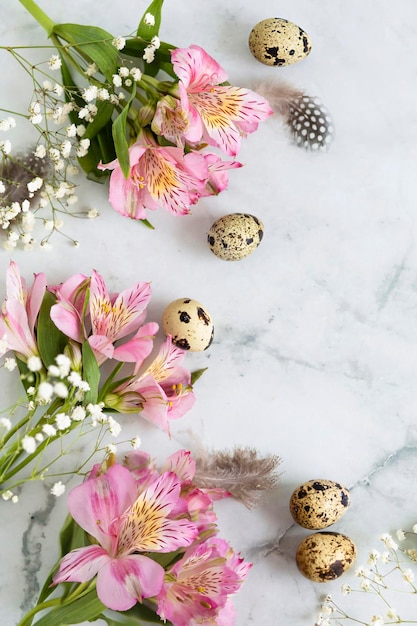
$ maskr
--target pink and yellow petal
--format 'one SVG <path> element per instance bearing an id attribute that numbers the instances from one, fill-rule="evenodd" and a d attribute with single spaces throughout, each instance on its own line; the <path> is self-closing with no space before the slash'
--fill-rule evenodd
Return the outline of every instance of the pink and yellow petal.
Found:
<path id="1" fill-rule="evenodd" d="M 58 571 L 53 578 L 53 584 L 58 584 L 64 582 L 78 582 L 82 583 L 91 580 L 104 565 L 108 562 L 109 558 L 108 554 L 102 547 L 95 545 L 79 548 L 71 551 L 61 560 Z"/>

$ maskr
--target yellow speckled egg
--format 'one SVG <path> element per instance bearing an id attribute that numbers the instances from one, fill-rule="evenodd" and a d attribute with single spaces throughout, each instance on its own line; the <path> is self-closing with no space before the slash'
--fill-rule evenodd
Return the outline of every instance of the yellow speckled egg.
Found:
<path id="1" fill-rule="evenodd" d="M 211 227 L 208 233 L 208 243 L 211 250 L 215 255 L 221 259 L 228 261 L 234 261 L 239 260 L 251 254 L 259 245 L 262 240 L 264 232 L 264 227 L 261 221 L 256 217 L 250 214 L 242 213 L 233 213 L 219 218 Z"/>
<path id="2" fill-rule="evenodd" d="M 339 483 L 331 480 L 315 479 L 307 482 L 296 488 L 292 494 L 290 500 L 290 511 L 293 518 L 297 523 L 306 528 L 316 530 L 325 528 L 336 522 L 343 516 L 350 504 L 350 494 L 348 489 Z"/>
<path id="3" fill-rule="evenodd" d="M 196 351 L 202 351 L 207 349 L 210 345 L 213 339 L 214 331 L 213 323 L 210 315 L 204 307 L 198 301 L 188 298 L 182 298 L 174 301 L 169 304 L 164 311 L 162 317 L 162 327 L 166 335 L 171 335 L 173 344 L 185 350 Z"/>
<path id="4" fill-rule="evenodd" d="M 298 62 L 307 57 L 311 50 L 311 40 L 307 33 L 301 28 L 295 24 L 287 20 L 279 18 L 268 18 L 255 25 L 249 35 L 249 48 L 254 57 L 263 64 L 271 66 L 287 66 Z"/>
<path id="5" fill-rule="evenodd" d="M 327 582 L 338 578 L 352 566 L 356 558 L 356 547 L 350 538 L 343 534 L 327 531 L 315 533 L 305 538 L 299 545 L 296 552 L 296 561 L 299 571 L 306 577 L 315 582 Z"/>

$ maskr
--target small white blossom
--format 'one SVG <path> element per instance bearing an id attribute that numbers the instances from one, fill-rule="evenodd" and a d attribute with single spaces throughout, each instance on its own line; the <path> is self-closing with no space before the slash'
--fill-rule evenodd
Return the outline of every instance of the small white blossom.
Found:
<path id="1" fill-rule="evenodd" d="M 13 495 L 13 492 L 9 490 L 8 490 L 2 493 L 2 499 L 5 501 L 7 501 L 11 499 Z"/>
<path id="2" fill-rule="evenodd" d="M 78 386 L 79 389 L 84 392 L 88 392 L 90 390 L 90 386 L 88 382 L 83 380 L 81 380 Z"/>
<path id="3" fill-rule="evenodd" d="M 41 433 L 37 433 L 35 436 L 35 440 L 39 443 L 42 443 L 44 439 L 43 435 Z"/>
<path id="4" fill-rule="evenodd" d="M 109 100 L 110 96 L 109 91 L 105 88 L 99 88 L 97 94 L 97 99 L 101 101 L 105 101 Z"/>
<path id="5" fill-rule="evenodd" d="M 72 145 L 70 141 L 69 140 L 65 140 L 61 145 L 61 153 L 64 158 L 68 158 L 70 156 Z"/>
<path id="6" fill-rule="evenodd" d="M 370 590 L 370 584 L 368 580 L 362 580 L 360 584 L 360 588 L 364 591 L 366 592 Z"/>
<path id="7" fill-rule="evenodd" d="M 63 413 L 60 413 L 56 415 L 55 419 L 55 423 L 58 430 L 65 430 L 70 427 L 71 423 L 71 419 L 70 418 L 67 414 Z"/>
<path id="8" fill-rule="evenodd" d="M 406 536 L 404 530 L 400 529 L 399 528 L 396 532 L 396 536 L 399 542 L 401 542 L 405 540 Z"/>
<path id="9" fill-rule="evenodd" d="M 63 399 L 68 397 L 68 389 L 66 385 L 62 382 L 56 382 L 54 386 L 54 392 L 57 396 L 58 397 Z"/>
<path id="10" fill-rule="evenodd" d="M 155 25 L 155 19 L 154 15 L 149 12 L 147 12 L 144 17 L 144 23 L 147 25 L 151 26 Z"/>
<path id="11" fill-rule="evenodd" d="M 28 183 L 27 184 L 27 188 L 29 192 L 35 192 L 39 190 L 42 187 L 43 183 L 43 179 L 39 177 L 36 177 L 33 179 Z"/>
<path id="12" fill-rule="evenodd" d="M 50 493 L 55 496 L 58 497 L 64 494 L 65 492 L 65 485 L 61 482 L 63 481 L 59 481 L 54 484 L 50 490 Z"/>
<path id="13" fill-rule="evenodd" d="M 69 374 L 68 378 L 68 382 L 73 386 L 77 388 L 78 388 L 82 380 L 81 375 L 77 372 L 73 371 Z"/>
<path id="14" fill-rule="evenodd" d="M 22 438 L 21 443 L 23 450 L 28 454 L 32 454 L 36 449 L 36 441 L 34 437 L 27 435 Z"/>
<path id="15" fill-rule="evenodd" d="M 86 128 L 85 125 L 81 124 L 80 124 L 76 126 L 76 134 L 78 137 L 82 137 L 85 133 L 86 132 Z"/>
<path id="16" fill-rule="evenodd" d="M 66 133 L 67 137 L 75 137 L 77 133 L 75 124 L 72 124 L 66 128 Z"/>
<path id="17" fill-rule="evenodd" d="M 384 564 L 386 564 L 390 562 L 390 553 L 387 551 L 385 551 L 381 553 L 381 562 Z"/>
<path id="18" fill-rule="evenodd" d="M 368 560 L 368 564 L 372 565 L 376 563 L 379 559 L 381 555 L 380 555 L 379 551 L 374 549 L 369 554 Z"/>
<path id="19" fill-rule="evenodd" d="M 114 86 L 117 87 L 121 87 L 122 85 L 122 79 L 119 74 L 114 74 L 112 77 L 112 81 Z"/>
<path id="20" fill-rule="evenodd" d="M 120 423 L 115 420 L 112 416 L 108 416 L 108 422 L 110 434 L 114 437 L 118 437 L 122 429 Z"/>
<path id="21" fill-rule="evenodd" d="M 71 420 L 74 421 L 82 421 L 85 419 L 86 415 L 86 411 L 83 406 L 79 405 L 77 405 L 72 411 L 71 416 Z"/>
<path id="22" fill-rule="evenodd" d="M 417 524 L 414 524 L 412 527 L 412 532 L 416 534 L 417 534 Z"/>
<path id="23" fill-rule="evenodd" d="M 122 66 L 118 68 L 118 74 L 123 78 L 127 78 L 129 75 L 129 70 L 126 66 Z"/>
<path id="24" fill-rule="evenodd" d="M 35 391 L 36 391 L 35 387 L 31 386 L 27 388 L 26 392 L 28 396 L 34 395 Z"/>
<path id="25" fill-rule="evenodd" d="M 45 230 L 49 231 L 53 230 L 54 226 L 53 220 L 44 220 L 44 221 L 43 225 Z M 53 374 L 50 372 L 52 376 L 57 376 L 60 374 L 53 373 Z M 51 368 L 48 368 L 48 372 L 49 370 Z M 56 367 L 54 366 L 49 366 L 52 367 Z M 53 369 L 52 371 L 54 371 Z"/>
<path id="26" fill-rule="evenodd" d="M 49 424 L 44 424 L 42 428 L 43 433 L 48 437 L 54 437 L 56 434 L 56 429 L 53 425 Z"/>
<path id="27" fill-rule="evenodd" d="M 155 47 L 151 45 L 148 45 L 144 50 L 144 52 L 142 58 L 148 63 L 152 63 L 155 57 Z"/>
<path id="28" fill-rule="evenodd" d="M 131 87 L 132 83 L 132 80 L 129 78 L 125 80 L 125 86 L 127 87 Z"/>
<path id="29" fill-rule="evenodd" d="M 39 144 L 36 148 L 34 152 L 35 156 L 42 159 L 43 158 L 46 156 L 46 148 L 43 144 Z"/>
<path id="30" fill-rule="evenodd" d="M 62 95 L 63 91 L 63 87 L 61 84 L 57 83 L 55 83 L 53 87 L 53 91 L 58 97 Z"/>
<path id="31" fill-rule="evenodd" d="M 385 624 L 383 617 L 375 615 L 373 617 L 372 615 L 370 622 L 369 621 L 369 626 L 384 626 L 384 622 Z"/>
<path id="32" fill-rule="evenodd" d="M 16 504 L 19 500 L 19 496 L 17 494 L 13 494 L 15 495 L 12 495 L 11 500 L 13 504 Z"/>
<path id="33" fill-rule="evenodd" d="M 0 427 L 7 431 L 7 432 L 10 431 L 11 427 L 11 420 L 8 418 L 3 417 L 1 418 L 0 419 Z"/>
<path id="34" fill-rule="evenodd" d="M 121 50 L 125 47 L 126 43 L 126 39 L 120 36 L 118 37 L 117 37 L 112 40 L 112 44 L 117 50 Z"/>
<path id="35" fill-rule="evenodd" d="M 41 403 L 46 403 L 50 401 L 52 397 L 53 393 L 53 385 L 46 381 L 42 381 L 44 382 L 41 382 L 38 388 L 37 395 L 37 400 Z"/>
<path id="36" fill-rule="evenodd" d="M 90 209 L 87 214 L 87 216 L 89 219 L 93 219 L 97 218 L 100 214 L 98 210 L 96 209 Z"/>
<path id="37" fill-rule="evenodd" d="M 141 438 L 138 436 L 134 438 L 132 438 L 130 442 L 133 449 L 138 449 L 141 447 L 142 441 L 141 443 Z"/>
<path id="38" fill-rule="evenodd" d="M 16 124 L 14 117 L 9 117 L 0 121 L 0 131 L 6 132 L 17 125 Z"/>
<path id="39" fill-rule="evenodd" d="M 403 571 L 403 577 L 406 582 L 413 582 L 414 578 L 414 573 L 411 569 L 407 569 Z"/>
<path id="40" fill-rule="evenodd" d="M 6 357 L 4 363 L 4 368 L 11 372 L 17 367 L 17 362 L 15 358 L 11 357 Z"/>
<path id="41" fill-rule="evenodd" d="M 160 45 L 160 40 L 158 36 L 153 36 L 151 40 L 151 44 L 155 49 L 159 49 L 161 44 Z"/>
<path id="42" fill-rule="evenodd" d="M 2 154 L 6 155 L 10 154 L 12 146 L 10 141 L 8 140 L 4 140 L 6 141 L 0 141 L 0 150 L 4 153 Z"/>
<path id="43" fill-rule="evenodd" d="M 57 55 L 52 55 L 48 62 L 48 64 L 51 70 L 58 70 L 61 68 L 62 62 L 59 56 Z"/>
<path id="44" fill-rule="evenodd" d="M 6 190 L 6 188 L 3 181 L 1 179 L 0 182 L 0 193 L 4 193 Z"/>
<path id="45" fill-rule="evenodd" d="M 88 66 L 85 71 L 86 75 L 91 77 L 92 76 L 98 72 L 98 68 L 96 64 L 94 62 L 89 65 Z"/>
<path id="46" fill-rule="evenodd" d="M 351 593 L 352 589 L 350 585 L 346 584 L 344 584 L 341 589 L 343 595 L 347 595 Z"/>
<path id="47" fill-rule="evenodd" d="M 398 621 L 398 614 L 396 610 L 392 607 L 390 607 L 387 612 L 386 617 L 389 619 L 397 619 Z"/>
<path id="48" fill-rule="evenodd" d="M 384 534 L 380 536 L 380 539 L 385 545 L 388 549 L 395 550 L 399 547 L 398 546 L 394 541 L 391 535 L 387 533 L 384 533 Z"/>
<path id="49" fill-rule="evenodd" d="M 63 227 L 64 223 L 62 219 L 55 219 L 54 222 L 54 228 L 58 230 L 59 230 Z"/>
<path id="50" fill-rule="evenodd" d="M 69 372 L 70 372 L 71 362 L 69 358 L 64 354 L 60 354 L 55 357 L 56 366 L 57 365 L 60 371 L 61 376 L 63 377 L 68 376 Z"/>
<path id="51" fill-rule="evenodd" d="M 117 448 L 115 444 L 108 444 L 106 447 L 106 452 L 109 454 L 116 454 L 117 450 Z"/>
<path id="52" fill-rule="evenodd" d="M 88 153 L 88 149 L 90 145 L 90 138 L 80 139 L 78 150 L 77 148 L 77 155 L 78 157 L 82 157 L 84 156 Z"/>
<path id="53" fill-rule="evenodd" d="M 86 102 L 90 102 L 96 99 L 98 90 L 97 86 L 93 85 L 91 85 L 85 89 L 84 90 L 82 94 L 82 97 Z"/>
<path id="54" fill-rule="evenodd" d="M 136 67 L 135 67 L 130 70 L 130 74 L 135 81 L 138 82 L 140 81 L 142 77 L 142 73 L 140 69 Z"/>
<path id="55" fill-rule="evenodd" d="M 33 355 L 29 357 L 27 361 L 27 365 L 28 369 L 32 372 L 37 372 L 41 370 L 42 368 L 42 363 L 41 359 L 37 356 Z"/>

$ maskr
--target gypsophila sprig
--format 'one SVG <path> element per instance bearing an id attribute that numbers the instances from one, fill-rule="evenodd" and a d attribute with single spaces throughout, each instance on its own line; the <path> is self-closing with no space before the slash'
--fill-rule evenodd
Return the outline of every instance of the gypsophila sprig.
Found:
<path id="1" fill-rule="evenodd" d="M 14 357 L 5 356 L 3 367 L 10 372 L 18 371 L 25 392 L 19 400 L 3 412 L 0 421 L 0 494 L 5 500 L 21 484 L 30 480 L 42 480 L 47 476 L 59 476 L 59 460 L 68 454 L 80 438 L 93 432 L 91 449 L 82 465 L 73 468 L 73 472 L 79 471 L 96 452 L 105 448 L 104 437 L 109 436 L 114 440 L 111 445 L 117 445 L 124 428 L 113 414 L 139 414 L 169 433 L 169 420 L 179 418 L 194 405 L 192 374 L 182 365 L 186 353 L 172 344 L 169 336 L 162 342 L 153 360 L 151 355 L 158 326 L 155 322 L 144 322 L 151 295 L 150 283 L 142 282 L 111 296 L 100 274 L 94 271 L 91 276 L 76 274 L 59 285 L 48 286 L 44 273 L 35 274 L 32 286 L 28 289 L 16 263 L 11 260 L 6 276 L 7 294 L 0 315 L 0 357 L 12 352 Z M 56 480 L 52 492 L 57 496 L 62 489 Z M 131 442 L 133 447 L 141 439 L 137 438 Z"/>
<path id="2" fill-rule="evenodd" d="M 39 133 L 35 151 L 37 159 L 46 159 L 49 165 L 48 176 L 40 176 L 32 169 L 33 178 L 41 180 L 35 213 L 33 203 L 29 210 L 44 220 L 55 231 L 62 232 L 55 222 L 57 212 L 70 213 L 68 208 L 76 197 L 71 177 L 76 161 L 89 178 L 100 181 L 110 176 L 109 202 L 122 215 L 149 225 L 146 212 L 161 207 L 175 215 L 187 215 L 200 198 L 218 194 L 228 186 L 228 171 L 242 166 L 235 158 L 240 150 L 241 139 L 258 128 L 258 124 L 273 114 L 266 98 L 248 89 L 230 86 L 226 72 L 207 52 L 197 45 L 179 49 L 159 38 L 163 0 L 153 0 L 140 20 L 135 36 L 112 35 L 100 27 L 54 23 L 33 0 L 19 0 L 46 31 L 53 47 L 44 49 L 50 54 L 42 62 L 34 63 L 23 56 L 23 47 L 0 47 L 9 53 L 29 75 L 34 89 L 30 107 L 17 115 Z M 7 214 L 2 221 L 7 235 L 6 247 L 13 248 L 21 239 L 26 247 L 35 245 L 30 237 L 23 241 L 20 226 L 23 210 L 20 203 L 27 198 L 21 194 L 16 205 L 4 199 L 2 207 Z M 9 139 L 0 142 L 3 158 L 17 162 Z M 15 122 L 9 111 L 5 109 L 0 128 L 8 132 Z M 11 176 L 0 181 L 9 196 L 15 181 Z M 45 218 L 46 204 L 51 208 L 51 217 Z M 40 242 L 47 247 L 51 232 Z"/>
<path id="3" fill-rule="evenodd" d="M 174 626 L 186 626 L 205 623 L 232 626 L 236 622 L 232 596 L 239 591 L 251 567 L 219 534 L 213 501 L 231 495 L 221 489 L 205 489 L 195 481 L 195 461 L 188 450 L 180 450 L 167 458 L 160 469 L 147 453 L 136 450 L 125 456 L 123 463 L 118 463 L 112 453 L 100 464 L 95 465 L 83 483 L 72 489 L 67 498 L 69 515 L 61 532 L 61 556 L 43 589 L 37 605 L 20 621 L 18 626 L 28 626 L 39 612 L 44 611 L 44 622 L 74 624 L 84 620 L 87 600 L 90 622 L 102 618 L 108 623 L 158 623 Z M 63 485 L 58 482 L 52 488 L 56 496 L 62 492 Z M 47 598 L 55 591 L 57 595 L 51 600 Z M 67 582 L 73 583 L 69 594 Z"/>
<path id="4" fill-rule="evenodd" d="M 359 584 L 355 587 L 346 584 L 341 587 L 341 594 L 352 599 L 352 608 L 344 608 L 345 602 L 335 600 L 334 596 L 326 596 L 320 610 L 316 626 L 341 626 L 349 623 L 367 626 L 383 626 L 389 624 L 417 624 L 416 609 L 409 609 L 410 604 L 404 606 L 404 598 L 417 597 L 417 586 L 415 580 L 417 573 L 417 524 L 411 531 L 397 530 L 395 534 L 397 542 L 390 533 L 383 533 L 379 538 L 382 545 L 382 550 L 373 549 L 369 552 L 366 566 L 359 566 L 355 572 Z M 358 615 L 353 597 L 358 593 L 367 593 L 374 598 L 372 606 L 374 613 L 368 616 Z"/>

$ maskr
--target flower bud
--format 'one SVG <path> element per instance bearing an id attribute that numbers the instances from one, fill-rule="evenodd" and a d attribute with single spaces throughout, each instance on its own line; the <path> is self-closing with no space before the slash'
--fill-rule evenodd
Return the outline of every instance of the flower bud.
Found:
<path id="1" fill-rule="evenodd" d="M 80 346 L 76 343 L 72 341 L 68 341 L 70 342 L 65 346 L 64 350 L 64 354 L 70 359 L 71 363 L 71 369 L 77 372 L 82 372 L 82 354 Z"/>
<path id="2" fill-rule="evenodd" d="M 156 110 L 155 106 L 151 101 L 138 110 L 137 119 L 141 126 L 144 127 L 148 125 L 152 120 L 154 116 Z"/>
<path id="3" fill-rule="evenodd" d="M 124 414 L 133 414 L 143 410 L 144 398 L 139 392 L 130 391 L 123 394 L 109 393 L 105 396 L 104 401 L 106 407 Z"/>

